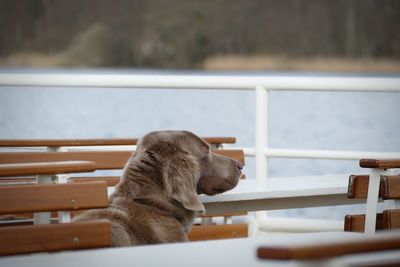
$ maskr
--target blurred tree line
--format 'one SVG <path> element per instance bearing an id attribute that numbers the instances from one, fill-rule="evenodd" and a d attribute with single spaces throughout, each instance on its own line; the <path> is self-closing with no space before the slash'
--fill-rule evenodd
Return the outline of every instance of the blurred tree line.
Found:
<path id="1" fill-rule="evenodd" d="M 17 53 L 39 53 L 47 55 L 57 55 L 62 65 L 78 66 L 118 66 L 167 67 L 179 68 L 195 67 L 208 57 L 216 55 L 276 55 L 292 57 L 387 58 L 396 60 L 400 59 L 400 1 L 396 0 L 211 0 L 196 1 L 174 0 L 85 0 L 76 1 L 55 0 L 0 0 L 0 57 L 4 57 Z"/>

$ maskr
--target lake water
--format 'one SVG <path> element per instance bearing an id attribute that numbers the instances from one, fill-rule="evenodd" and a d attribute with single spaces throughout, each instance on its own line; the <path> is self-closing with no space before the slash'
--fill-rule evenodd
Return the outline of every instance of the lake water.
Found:
<path id="1" fill-rule="evenodd" d="M 192 131 L 201 136 L 237 136 L 237 147 L 254 147 L 255 137 L 255 93 L 247 91 L 231 91 L 150 89 L 64 88 L 21 88 L 1 87 L 0 92 L 0 138 L 97 138 L 120 137 L 139 137 L 149 131 L 167 129 L 183 129 Z M 324 92 L 274 92 L 270 94 L 269 119 L 269 147 L 277 148 L 383 151 L 400 152 L 400 93 Z M 358 165 L 357 161 L 342 161 L 299 159 L 270 159 L 269 176 L 279 176 L 366 173 Z M 80 70 L 76 71 L 56 70 L 54 72 L 127 73 L 138 71 L 122 70 Z M 254 158 L 247 158 L 245 173 L 250 178 L 255 176 Z M 310 217 L 321 216 L 303 209 L 299 210 L 286 211 L 285 214 L 302 214 Z M 0 69 L 0 72 L 28 72 L 33 70 L 20 70 Z M 326 212 L 322 217 L 338 217 L 338 212 Z M 272 73 L 284 76 L 291 73 Z M 302 75 L 323 75 L 306 73 Z"/>

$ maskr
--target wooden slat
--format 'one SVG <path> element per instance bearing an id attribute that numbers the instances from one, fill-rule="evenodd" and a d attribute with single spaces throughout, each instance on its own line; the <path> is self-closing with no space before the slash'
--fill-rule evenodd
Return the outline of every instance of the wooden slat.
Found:
<path id="1" fill-rule="evenodd" d="M 28 163 L 37 162 L 72 161 L 93 161 L 96 165 L 96 169 L 101 170 L 118 169 L 122 169 L 133 152 L 129 151 L 83 151 L 77 152 L 68 151 L 66 152 L 0 152 L 0 164 Z M 213 150 L 213 152 L 238 160 L 244 164 L 244 154 L 243 150 Z"/>
<path id="2" fill-rule="evenodd" d="M 75 146 L 97 146 L 120 145 L 136 145 L 138 140 L 137 138 L 111 138 L 109 139 L 18 139 L 0 140 L 0 147 L 52 147 Z M 237 141 L 235 137 L 204 137 L 202 138 L 211 144 L 233 144 Z"/>
<path id="3" fill-rule="evenodd" d="M 350 175 L 349 178 L 347 196 L 349 198 L 367 198 L 368 193 L 369 175 Z M 384 185 L 383 187 L 383 180 L 381 179 L 379 194 L 379 197 L 382 197 Z"/>
<path id="4" fill-rule="evenodd" d="M 188 237 L 190 241 L 212 240 L 217 239 L 235 238 L 244 237 L 248 237 L 248 228 L 247 224 L 225 224 L 223 225 L 204 225 L 200 226 L 194 225 L 191 232 L 189 233 Z"/>
<path id="5" fill-rule="evenodd" d="M 344 227 L 344 231 L 353 232 L 364 232 L 365 230 L 365 214 L 357 214 L 355 215 L 346 215 L 345 218 Z M 382 212 L 377 214 L 376 225 L 376 230 L 380 230 L 384 229 L 383 220 L 383 216 Z"/>
<path id="6" fill-rule="evenodd" d="M 100 170 L 115 169 L 122 169 L 129 158 L 133 152 L 127 151 L 83 151 L 79 152 L 0 152 L 0 164 L 24 163 L 39 162 L 43 162 L 66 161 L 70 160 L 79 161 L 93 161 L 96 165 L 96 169 Z"/>
<path id="7" fill-rule="evenodd" d="M 60 174 L 82 172 L 92 172 L 96 170 L 96 163 L 89 161 L 60 161 L 58 162 L 53 162 L 31 163 L 22 163 L 4 164 L 0 164 L 0 176 L 3 177 L 14 176 L 37 175 L 47 175 Z"/>
<path id="8" fill-rule="evenodd" d="M 139 139 L 135 138 L 115 138 L 113 139 L 23 139 L 17 140 L 19 139 L 0 140 L 0 147 L 48 147 L 46 146 L 52 147 L 75 146 L 95 146 L 118 145 L 135 145 Z"/>
<path id="9" fill-rule="evenodd" d="M 400 249 L 400 234 L 388 235 L 360 236 L 364 238 L 359 238 L 351 240 L 336 241 L 320 243 L 320 244 L 284 246 L 263 246 L 258 248 L 257 252 L 258 258 L 280 260 L 306 260 L 327 258 L 340 256 L 350 254 L 371 252 L 395 249 Z"/>
<path id="10" fill-rule="evenodd" d="M 388 168 L 400 168 L 400 159 L 384 159 L 380 160 L 376 159 L 361 159 L 359 163 L 360 165 L 360 167 L 367 168 L 390 169 Z"/>
<path id="11" fill-rule="evenodd" d="M 381 180 L 382 186 L 381 184 L 382 192 L 382 198 L 385 199 L 400 199 L 400 175 L 394 175 L 392 176 L 382 176 L 382 182 Z"/>
<path id="12" fill-rule="evenodd" d="M 235 144 L 236 142 L 236 138 L 234 137 L 202 137 L 202 139 L 203 139 L 210 144 L 216 144 L 214 145 L 225 144 Z"/>
<path id="13" fill-rule="evenodd" d="M 218 150 L 213 150 L 214 153 L 228 157 L 235 159 L 239 161 L 244 165 L 245 164 L 245 160 L 244 151 L 240 149 L 231 149 L 227 150 L 223 149 L 216 149 Z"/>
<path id="14" fill-rule="evenodd" d="M 390 210 L 384 210 L 383 213 L 383 225 L 384 229 L 393 229 L 400 228 L 400 209 L 394 209 Z"/>
<path id="15" fill-rule="evenodd" d="M 31 185 L 7 186 L 0 187 L 0 214 L 7 214 L 27 212 L 64 210 L 70 210 L 94 208 L 103 208 L 108 206 L 107 185 L 105 182 L 90 182 L 86 183 L 75 183 L 65 184 L 43 185 L 45 184 Z"/>
<path id="16" fill-rule="evenodd" d="M 350 175 L 349 178 L 347 196 L 349 198 L 365 198 L 367 197 L 368 189 L 369 175 Z"/>
<path id="17" fill-rule="evenodd" d="M 395 175 L 391 176 L 382 176 L 381 179 L 380 184 L 379 197 L 386 199 L 400 199 L 400 175 Z M 352 198 L 367 198 L 368 191 L 369 175 L 351 175 L 349 178 L 347 197 Z"/>
<path id="18" fill-rule="evenodd" d="M 87 182 L 98 181 L 102 181 L 106 182 L 108 187 L 116 186 L 120 181 L 120 176 L 96 176 L 94 177 L 71 177 L 67 180 L 70 182 L 75 183 Z"/>
<path id="19" fill-rule="evenodd" d="M 61 224 L 29 225 L 31 226 L 13 226 L 0 228 L 0 255 L 9 255 L 36 252 L 45 252 L 75 249 L 82 249 L 108 247 L 112 245 L 111 232 L 111 225 L 109 221 L 103 220 L 91 221 Z"/>

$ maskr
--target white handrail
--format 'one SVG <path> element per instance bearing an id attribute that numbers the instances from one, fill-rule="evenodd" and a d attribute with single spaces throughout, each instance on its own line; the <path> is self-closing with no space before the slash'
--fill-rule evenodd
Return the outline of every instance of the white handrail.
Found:
<path id="1" fill-rule="evenodd" d="M 285 158 L 298 158 L 321 159 L 346 160 L 358 160 L 362 158 L 378 158 L 383 159 L 400 158 L 400 152 L 382 152 L 360 151 L 354 151 L 332 150 L 315 150 L 293 149 L 281 149 L 265 148 L 263 152 L 266 157 Z M 241 148 L 246 156 L 256 156 L 256 152 L 254 148 L 249 148 Z"/>
<path id="2" fill-rule="evenodd" d="M 262 86 L 269 90 L 298 90 L 311 91 L 315 90 L 326 91 L 400 91 L 400 78 L 396 77 L 383 77 L 326 76 L 266 75 L 200 75 L 186 74 L 182 75 L 158 74 L 88 74 L 28 73 L 0 73 L 0 87 L 5 86 L 78 87 L 97 87 L 138 88 L 155 88 L 190 89 L 219 89 L 242 90 L 253 90 L 258 86 Z"/>

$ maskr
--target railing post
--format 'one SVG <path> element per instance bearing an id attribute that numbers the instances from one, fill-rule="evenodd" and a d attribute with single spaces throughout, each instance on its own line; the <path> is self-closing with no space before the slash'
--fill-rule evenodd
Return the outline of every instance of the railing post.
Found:
<path id="1" fill-rule="evenodd" d="M 268 90 L 263 86 L 260 85 L 256 87 L 256 117 L 255 128 L 256 134 L 255 139 L 256 147 L 255 151 L 256 163 L 256 174 L 257 184 L 258 188 L 265 189 L 266 185 L 266 181 L 268 174 L 267 157 L 266 159 L 265 150 L 268 145 L 268 140 L 267 136 L 268 132 L 268 95 Z"/>
<path id="2" fill-rule="evenodd" d="M 266 190 L 266 181 L 268 174 L 267 158 L 265 154 L 265 149 L 267 148 L 268 142 L 267 133 L 268 135 L 268 90 L 263 86 L 259 85 L 255 87 L 256 91 L 256 110 L 255 133 L 256 131 L 255 141 L 256 173 L 257 187 L 262 190 Z M 251 234 L 257 235 L 258 229 L 258 225 L 261 219 L 266 216 L 266 212 L 262 211 L 257 211 L 259 212 L 255 212 L 255 218 L 253 233 Z"/>

